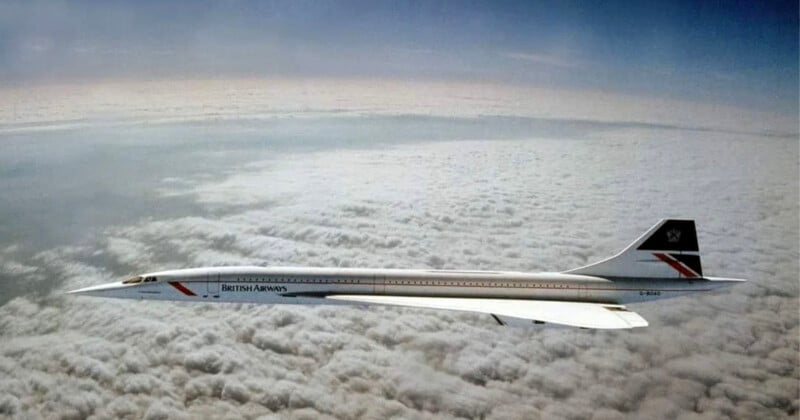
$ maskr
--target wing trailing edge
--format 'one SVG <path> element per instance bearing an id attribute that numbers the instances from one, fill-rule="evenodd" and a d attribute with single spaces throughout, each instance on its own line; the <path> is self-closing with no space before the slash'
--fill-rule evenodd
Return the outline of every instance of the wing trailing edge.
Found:
<path id="1" fill-rule="evenodd" d="M 520 326 L 527 324 L 534 326 L 545 323 L 592 329 L 627 329 L 647 326 L 648 322 L 637 313 L 629 311 L 622 305 L 584 302 L 534 300 L 430 297 L 371 295 L 327 295 L 326 299 L 355 303 L 413 307 L 420 308 L 462 311 L 490 314 L 503 325 Z"/>

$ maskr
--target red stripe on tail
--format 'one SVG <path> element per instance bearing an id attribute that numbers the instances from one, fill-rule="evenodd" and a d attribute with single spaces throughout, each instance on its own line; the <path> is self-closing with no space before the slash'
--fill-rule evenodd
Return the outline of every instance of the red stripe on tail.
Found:
<path id="1" fill-rule="evenodd" d="M 660 253 L 654 253 L 654 255 L 662 261 L 667 263 L 674 269 L 686 277 L 693 278 L 698 276 L 698 275 L 678 261 L 666 254 Z"/>
<path id="2" fill-rule="evenodd" d="M 188 296 L 196 296 L 196 294 L 192 291 L 183 285 L 179 282 L 175 281 L 171 282 L 168 282 L 169 284 L 179 291 Z"/>

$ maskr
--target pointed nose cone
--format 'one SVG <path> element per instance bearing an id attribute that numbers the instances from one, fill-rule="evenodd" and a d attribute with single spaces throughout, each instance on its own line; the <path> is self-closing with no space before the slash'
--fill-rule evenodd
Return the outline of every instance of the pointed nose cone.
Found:
<path id="1" fill-rule="evenodd" d="M 66 292 L 67 294 L 80 295 L 104 297 L 120 297 L 120 293 L 126 286 L 119 282 L 111 283 L 87 287 Z"/>

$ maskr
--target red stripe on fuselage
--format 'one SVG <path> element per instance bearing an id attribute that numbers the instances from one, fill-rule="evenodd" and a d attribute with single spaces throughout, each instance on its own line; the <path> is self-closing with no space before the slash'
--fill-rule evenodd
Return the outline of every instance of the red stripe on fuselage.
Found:
<path id="1" fill-rule="evenodd" d="M 192 291 L 183 285 L 179 282 L 172 281 L 174 282 L 168 282 L 168 283 L 179 291 L 188 296 L 196 296 L 196 294 Z"/>
<path id="2" fill-rule="evenodd" d="M 686 277 L 693 278 L 697 277 L 696 273 L 686 267 L 680 262 L 666 254 L 658 253 L 653 254 L 662 261 L 667 263 L 674 269 Z"/>

